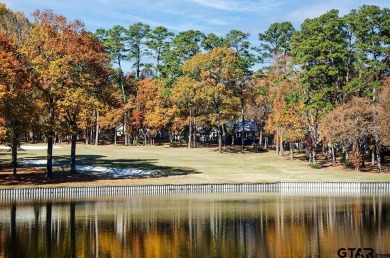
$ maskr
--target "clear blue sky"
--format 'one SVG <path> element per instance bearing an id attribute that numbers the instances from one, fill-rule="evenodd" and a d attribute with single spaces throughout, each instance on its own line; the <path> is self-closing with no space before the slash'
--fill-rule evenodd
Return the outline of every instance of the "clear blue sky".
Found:
<path id="1" fill-rule="evenodd" d="M 274 22 L 292 21 L 297 30 L 304 19 L 316 17 L 332 9 L 339 9 L 341 15 L 349 13 L 351 9 L 360 7 L 365 4 L 373 4 L 382 7 L 390 7 L 390 0 L 373 0 L 369 1 L 351 0 L 271 0 L 126 0 L 97 0 L 93 1 L 81 0 L 50 0 L 46 1 L 40 0 L 2 0 L 12 11 L 23 11 L 29 18 L 35 9 L 50 9 L 57 13 L 65 16 L 69 19 L 81 19 L 85 24 L 87 29 L 94 32 L 98 28 L 109 28 L 117 24 L 125 26 L 141 21 L 153 27 L 161 25 L 176 33 L 191 29 L 197 29 L 206 33 L 213 32 L 221 36 L 225 35 L 230 29 L 237 29 L 251 33 L 252 38 L 257 38 L 258 32 L 263 32 Z"/>
<path id="2" fill-rule="evenodd" d="M 99 28 L 109 28 L 117 24 L 127 27 L 137 22 L 143 22 L 153 27 L 164 26 L 174 33 L 192 29 L 201 31 L 205 33 L 215 33 L 219 36 L 223 36 L 232 29 L 238 29 L 251 34 L 251 41 L 254 46 L 258 45 L 258 33 L 263 32 L 274 22 L 291 21 L 297 30 L 305 19 L 317 17 L 332 9 L 338 9 L 341 16 L 349 13 L 352 9 L 356 9 L 363 5 L 377 5 L 382 8 L 390 8 L 390 0 L 369 0 L 365 1 L 355 0 L 248 0 L 127 0 L 97 0 L 93 1 L 81 0 L 0 0 L 4 2 L 8 8 L 14 11 L 23 11 L 27 17 L 31 17 L 31 13 L 35 10 L 52 9 L 54 13 L 63 15 L 70 20 L 79 19 L 85 23 L 87 29 L 94 32 Z"/>

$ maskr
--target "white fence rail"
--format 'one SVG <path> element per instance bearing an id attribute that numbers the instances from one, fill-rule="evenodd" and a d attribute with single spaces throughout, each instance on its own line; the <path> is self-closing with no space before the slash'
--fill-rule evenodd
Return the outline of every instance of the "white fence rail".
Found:
<path id="1" fill-rule="evenodd" d="M 347 193 L 355 194 L 390 193 L 390 183 L 370 183 L 326 182 L 306 182 L 299 183 L 281 182 L 279 183 L 249 184 L 206 184 L 184 185 L 158 185 L 136 186 L 107 186 L 85 187 L 26 188 L 4 189 L 0 189 L 0 202 L 9 201 L 33 201 L 56 200 L 63 200 L 71 198 L 81 199 L 83 198 L 105 196 L 121 196 L 141 194 L 163 194 L 186 193 L 234 193 L 245 192 L 297 194 L 308 194 L 312 193 L 329 194 L 343 194 Z"/>

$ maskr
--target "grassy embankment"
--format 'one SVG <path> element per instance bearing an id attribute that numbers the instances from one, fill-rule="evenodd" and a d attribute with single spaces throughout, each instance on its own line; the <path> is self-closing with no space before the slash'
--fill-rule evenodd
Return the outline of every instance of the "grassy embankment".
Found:
<path id="1" fill-rule="evenodd" d="M 272 151 L 260 153 L 252 152 L 232 152 L 220 153 L 214 148 L 198 148 L 194 149 L 180 148 L 171 148 L 164 146 L 130 147 L 106 145 L 101 146 L 77 145 L 77 164 L 113 167 L 118 168 L 135 168 L 158 171 L 167 176 L 156 178 L 134 179 L 112 179 L 95 176 L 86 176 L 80 173 L 73 175 L 69 174 L 67 165 L 69 161 L 70 145 L 63 144 L 61 149 L 54 149 L 54 161 L 59 162 L 63 166 L 56 166 L 53 180 L 46 180 L 43 166 L 21 166 L 18 177 L 12 177 L 8 164 L 10 160 L 10 153 L 5 150 L 0 150 L 0 160 L 2 164 L 0 175 L 0 187 L 51 186 L 80 186 L 103 185 L 138 185 L 179 184 L 228 183 L 255 183 L 278 182 L 390 182 L 390 173 L 376 173 L 376 169 L 369 172 L 358 172 L 346 169 L 341 164 L 335 167 L 329 166 L 318 169 L 311 168 L 306 161 L 298 159 L 292 161 L 285 157 L 278 157 Z M 20 152 L 19 159 L 46 159 L 46 150 L 25 150 Z"/>

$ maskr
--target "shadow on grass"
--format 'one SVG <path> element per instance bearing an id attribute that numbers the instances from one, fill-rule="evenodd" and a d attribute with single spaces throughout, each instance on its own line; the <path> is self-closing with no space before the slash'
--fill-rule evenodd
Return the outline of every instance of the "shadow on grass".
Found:
<path id="1" fill-rule="evenodd" d="M 68 156 L 56 156 L 53 160 L 53 176 L 51 180 L 46 177 L 46 165 L 39 164 L 37 165 L 30 165 L 19 163 L 18 174 L 15 176 L 12 175 L 12 167 L 9 165 L 4 165 L 0 166 L 0 185 L 16 185 L 20 184 L 31 185 L 57 184 L 62 183 L 89 182 L 100 180 L 118 180 L 126 178 L 124 177 L 116 178 L 109 174 L 89 174 L 80 172 L 74 173 L 69 173 L 70 157 Z M 157 159 L 119 159 L 107 160 L 105 155 L 78 155 L 76 159 L 76 165 L 87 166 L 94 166 L 116 168 L 126 168 L 158 172 L 158 175 L 154 175 L 153 177 L 163 177 L 184 175 L 200 173 L 193 169 L 182 167 L 162 166 L 157 164 Z M 35 156 L 33 157 L 24 157 L 23 160 L 46 160 L 46 156 Z"/>

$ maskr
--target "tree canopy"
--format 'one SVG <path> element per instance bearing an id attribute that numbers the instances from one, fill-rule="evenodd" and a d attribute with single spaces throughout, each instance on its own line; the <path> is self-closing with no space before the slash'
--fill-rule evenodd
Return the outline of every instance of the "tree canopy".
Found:
<path id="1" fill-rule="evenodd" d="M 13 148 L 36 135 L 48 142 L 47 173 L 52 176 L 52 147 L 55 139 L 64 137 L 72 142 L 71 171 L 75 171 L 76 140 L 84 139 L 98 143 L 100 137 L 116 142 L 118 137 L 126 144 L 154 144 L 154 139 L 168 137 L 171 142 L 186 140 L 189 147 L 194 147 L 199 140 L 217 143 L 221 152 L 227 144 L 234 143 L 235 137 L 252 137 L 252 143 L 272 144 L 280 156 L 287 145 L 292 149 L 296 145 L 306 149 L 311 162 L 316 164 L 318 151 L 331 148 L 334 161 L 338 146 L 344 161 L 348 159 L 348 153 L 353 149 L 351 159 L 358 168 L 363 154 L 368 151 L 377 156 L 378 168 L 380 172 L 384 146 L 389 144 L 389 129 L 390 19 L 390 9 L 367 4 L 341 17 L 338 10 L 331 10 L 317 17 L 307 19 L 297 29 L 288 21 L 272 23 L 266 31 L 258 33 L 258 42 L 252 41 L 248 32 L 232 29 L 225 36 L 215 32 L 204 33 L 198 30 L 188 30 L 174 33 L 164 26 L 153 27 L 141 22 L 98 29 L 95 33 L 88 32 L 81 20 L 68 21 L 64 16 L 55 14 L 50 10 L 34 12 L 32 23 L 21 13 L 11 11 L 0 3 L 0 52 L 1 56 L 0 85 L 0 138 Z M 261 132 L 238 132 L 228 128 L 227 124 L 235 124 L 237 119 L 255 121 Z M 15 152 L 13 164 L 17 165 Z"/>

